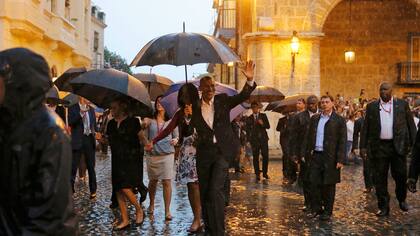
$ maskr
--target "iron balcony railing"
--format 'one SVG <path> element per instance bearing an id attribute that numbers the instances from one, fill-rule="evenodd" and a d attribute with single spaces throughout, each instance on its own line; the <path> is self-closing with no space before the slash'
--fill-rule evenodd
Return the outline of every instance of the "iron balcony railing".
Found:
<path id="1" fill-rule="evenodd" d="M 420 62 L 402 62 L 397 64 L 398 74 L 398 82 L 401 84 L 419 84 L 420 86 Z"/>

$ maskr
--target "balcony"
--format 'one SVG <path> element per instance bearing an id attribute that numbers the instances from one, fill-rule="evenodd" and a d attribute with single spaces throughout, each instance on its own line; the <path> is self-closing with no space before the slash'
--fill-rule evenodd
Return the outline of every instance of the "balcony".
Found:
<path id="1" fill-rule="evenodd" d="M 235 6 L 236 2 L 233 0 L 226 0 L 218 7 L 217 14 L 217 20 L 215 26 L 214 35 L 217 37 L 221 37 L 227 39 L 232 39 L 235 37 L 236 19 L 236 11 Z"/>
<path id="2" fill-rule="evenodd" d="M 420 86 L 420 62 L 402 62 L 397 64 L 398 74 L 398 84 L 405 85 L 415 85 Z"/>

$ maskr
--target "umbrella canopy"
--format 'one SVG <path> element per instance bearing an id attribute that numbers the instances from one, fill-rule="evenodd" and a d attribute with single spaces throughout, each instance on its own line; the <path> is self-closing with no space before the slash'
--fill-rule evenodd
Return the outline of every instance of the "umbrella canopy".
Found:
<path id="1" fill-rule="evenodd" d="M 253 92 L 252 92 L 249 100 L 251 101 L 249 102 L 260 102 L 258 103 L 265 102 L 271 102 L 283 100 L 286 97 L 280 91 L 275 88 L 261 85 L 263 86 L 257 86 Z"/>
<path id="2" fill-rule="evenodd" d="M 87 69 L 84 67 L 74 67 L 76 68 L 71 68 L 67 70 L 54 81 L 54 83 L 57 87 L 59 90 L 63 91 L 72 92 L 72 87 L 69 82 L 73 79 L 86 72 L 87 72 Z"/>
<path id="3" fill-rule="evenodd" d="M 70 81 L 74 93 L 83 97 L 84 97 L 101 108 L 109 108 L 110 103 L 117 98 L 123 97 L 129 100 L 133 106 L 131 111 L 136 115 L 143 115 L 151 111 L 151 103 L 149 95 L 146 88 L 142 82 L 128 74 L 114 69 L 99 69 L 95 70 L 92 70 L 77 77 Z"/>
<path id="4" fill-rule="evenodd" d="M 178 94 L 178 92 L 182 86 L 186 83 L 184 82 L 179 82 L 181 83 L 176 83 L 170 86 L 170 87 L 166 92 L 161 100 L 161 103 L 170 117 L 174 115 L 178 108 L 177 100 Z M 216 82 L 216 94 L 226 93 L 226 94 L 230 96 L 238 94 L 237 90 L 233 88 L 223 84 Z M 246 109 L 243 105 L 239 105 L 237 106 L 231 110 L 230 117 L 232 121 L 237 115 L 238 115 Z M 189 83 L 191 83 L 198 88 L 200 83 L 200 80 L 194 80 Z"/>
<path id="5" fill-rule="evenodd" d="M 59 91 L 57 87 L 56 86 L 52 86 L 48 92 L 47 92 L 46 96 L 46 100 L 47 104 L 58 104 L 67 105 L 70 103 L 67 101 L 62 99 L 59 95 Z"/>
<path id="6" fill-rule="evenodd" d="M 67 101 L 68 102 L 68 106 L 71 106 L 78 103 L 79 102 L 79 98 L 76 94 L 70 93 L 66 93 L 68 94 L 62 94 L 64 95 L 63 100 Z"/>
<path id="7" fill-rule="evenodd" d="M 173 81 L 165 77 L 154 74 L 147 74 L 137 73 L 139 74 L 134 74 L 133 76 L 141 81 L 146 87 L 149 93 L 151 100 L 155 100 L 157 96 L 164 94 L 169 87 L 173 84 Z"/>
<path id="8" fill-rule="evenodd" d="M 145 45 L 136 56 L 131 63 L 131 66 L 153 66 L 165 64 L 178 66 L 183 65 L 191 65 L 201 63 L 209 63 L 226 64 L 230 62 L 234 62 L 239 61 L 239 57 L 222 41 L 212 36 L 206 34 L 181 32 L 181 33 L 168 34 L 154 39 Z"/>
<path id="9" fill-rule="evenodd" d="M 280 113 L 286 113 L 296 111 L 296 106 L 297 102 L 299 99 L 303 99 L 306 100 L 311 94 L 298 94 L 290 96 L 289 96 L 284 99 L 285 100 L 273 102 L 268 105 L 265 110 L 268 111 L 272 111 Z"/>

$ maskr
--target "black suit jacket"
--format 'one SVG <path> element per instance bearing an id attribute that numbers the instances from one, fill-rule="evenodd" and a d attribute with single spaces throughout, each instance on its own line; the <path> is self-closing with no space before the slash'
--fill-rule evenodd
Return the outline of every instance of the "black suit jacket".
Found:
<path id="1" fill-rule="evenodd" d="M 411 178 L 417 180 L 417 179 L 420 174 L 420 131 L 417 131 L 416 140 L 413 147 L 412 153 L 412 157 L 409 169 L 409 178 Z"/>
<path id="2" fill-rule="evenodd" d="M 322 181 L 323 184 L 334 184 L 340 182 L 340 170 L 336 168 L 336 163 L 343 163 L 346 151 L 347 131 L 345 119 L 334 112 L 332 112 L 330 119 L 326 123 L 324 129 L 323 154 L 323 159 L 325 171 L 324 174 L 324 178 Z M 317 130 L 318 125 L 320 118 L 320 114 L 316 114 L 311 117 L 309 126 L 308 135 L 305 144 L 305 156 L 307 160 L 312 160 L 315 149 Z"/>
<path id="3" fill-rule="evenodd" d="M 290 121 L 291 129 L 290 127 L 289 137 L 290 155 L 293 156 L 299 157 L 304 157 L 305 155 L 304 149 L 302 147 L 303 141 L 307 138 L 307 134 L 309 127 L 311 118 L 308 110 L 295 114 L 292 118 L 291 116 L 291 123 Z"/>
<path id="4" fill-rule="evenodd" d="M 254 119 L 254 114 L 251 114 L 246 120 L 246 125 L 247 135 L 248 141 L 252 144 L 256 144 L 266 142 L 269 140 L 266 130 L 266 129 L 270 129 L 270 125 L 267 116 L 263 113 L 259 113 L 258 115 L 258 119 L 262 119 L 263 123 L 262 125 L 256 122 L 258 121 Z"/>
<path id="5" fill-rule="evenodd" d="M 407 155 L 415 139 L 416 134 L 416 130 L 412 114 L 406 101 L 400 99 L 394 98 L 393 103 L 393 144 L 398 154 L 403 156 Z M 361 135 L 360 146 L 361 149 L 370 148 L 374 154 L 379 146 L 381 126 L 380 119 L 380 101 L 379 99 L 367 105 L 366 114 Z"/>
<path id="6" fill-rule="evenodd" d="M 352 146 L 352 150 L 359 149 L 359 139 L 363 128 L 364 118 L 365 117 L 361 117 L 355 121 L 354 124 L 353 141 Z"/>
<path id="7" fill-rule="evenodd" d="M 191 122 L 196 129 L 197 135 L 197 156 L 199 158 L 208 145 L 213 143 L 213 135 L 215 135 L 217 141 L 217 145 L 227 159 L 228 158 L 234 155 L 236 150 L 234 150 L 233 145 L 239 145 L 239 140 L 233 136 L 235 136 L 232 129 L 230 119 L 230 110 L 241 103 L 247 100 L 257 85 L 250 86 L 246 83 L 242 90 L 239 94 L 233 96 L 229 96 L 225 94 L 219 94 L 214 97 L 214 115 L 213 128 L 209 127 L 202 116 L 201 107 L 201 100 L 197 102 L 196 106 L 194 108 Z"/>
<path id="8" fill-rule="evenodd" d="M 68 117 L 69 125 L 71 128 L 71 139 L 72 149 L 74 150 L 78 150 L 82 148 L 83 130 L 84 132 L 83 122 L 82 118 L 80 114 L 80 107 L 78 103 L 70 107 L 69 106 Z M 91 137 L 93 139 L 93 143 L 95 146 L 95 137 L 94 133 L 96 129 L 96 119 L 94 109 L 90 106 L 89 113 L 90 123 L 93 134 Z"/>

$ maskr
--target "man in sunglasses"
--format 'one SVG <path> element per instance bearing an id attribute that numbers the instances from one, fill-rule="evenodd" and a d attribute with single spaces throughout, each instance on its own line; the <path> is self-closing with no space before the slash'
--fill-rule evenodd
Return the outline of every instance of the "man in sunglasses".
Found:
<path id="1" fill-rule="evenodd" d="M 0 52 L 0 190 L 0 235 L 75 235 L 77 222 L 73 210 L 73 201 L 71 195 L 70 179 L 71 161 L 71 148 L 69 138 L 64 132 L 64 124 L 60 118 L 45 106 L 45 95 L 52 85 L 48 64 L 43 57 L 29 50 L 21 48 L 15 48 Z"/>

